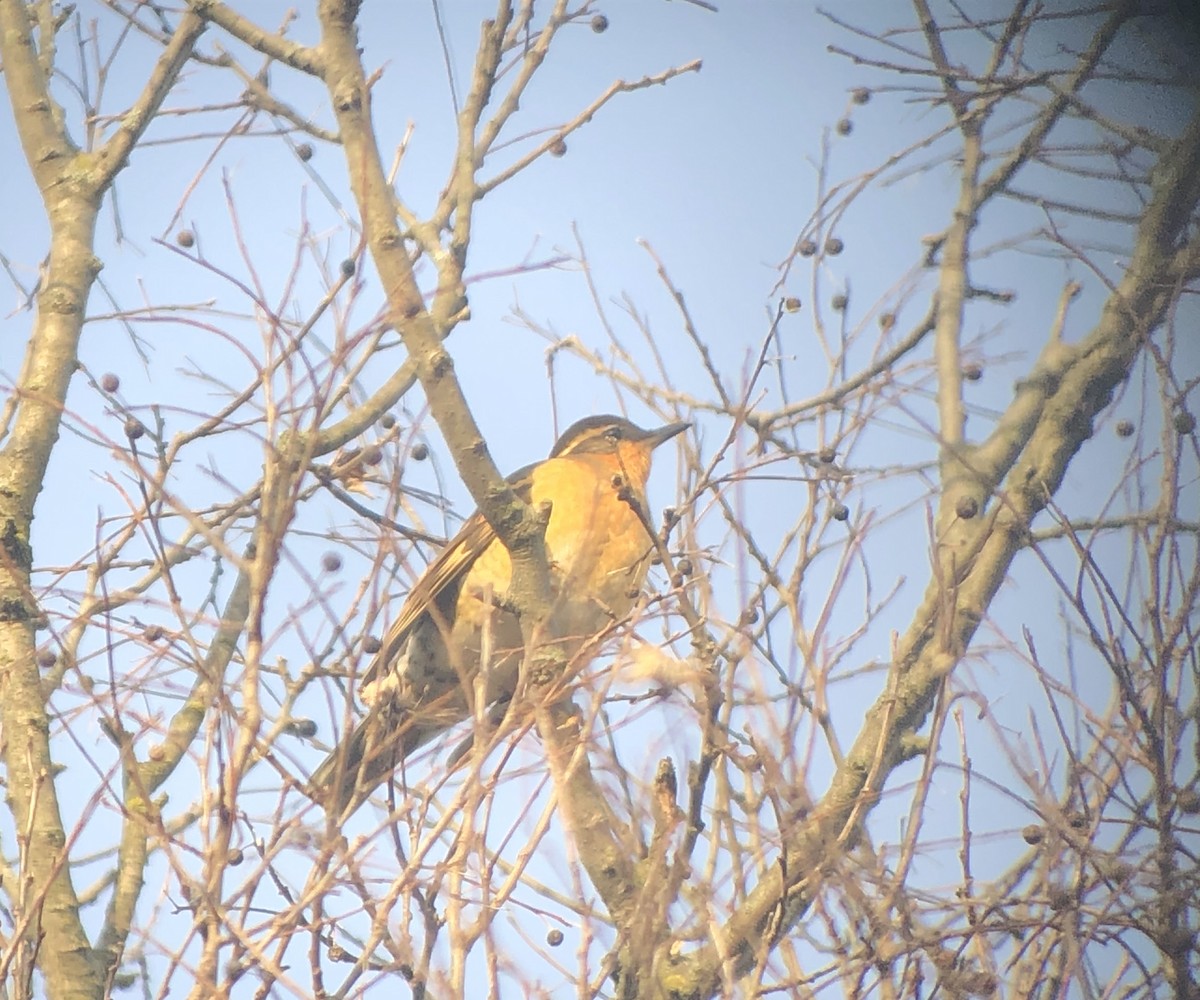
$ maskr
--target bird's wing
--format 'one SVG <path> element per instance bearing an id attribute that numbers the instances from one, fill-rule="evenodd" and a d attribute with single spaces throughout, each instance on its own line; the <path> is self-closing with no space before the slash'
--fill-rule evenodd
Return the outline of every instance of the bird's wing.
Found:
<path id="1" fill-rule="evenodd" d="M 496 539 L 495 531 L 477 509 L 463 524 L 461 528 L 413 585 L 397 619 L 392 623 L 379 650 L 360 681 L 364 685 L 380 678 L 397 659 L 414 625 L 446 595 L 457 595 L 458 586 L 473 563 Z M 519 498 L 526 502 L 530 502 L 533 466 L 528 466 L 509 477 L 508 481 Z"/>
<path id="2" fill-rule="evenodd" d="M 327 808 L 336 809 L 339 815 L 353 804 L 355 808 L 397 767 L 399 760 L 448 724 L 444 720 L 433 723 L 416 719 L 408 710 L 385 698 L 370 707 L 365 716 L 314 772 L 308 786 L 313 797 L 328 797 Z M 413 627 L 432 610 L 448 617 L 464 577 L 474 562 L 496 539 L 494 531 L 478 510 L 467 519 L 458 532 L 414 584 L 396 620 L 391 625 L 381 647 L 362 678 L 362 686 L 384 678 L 396 665 Z M 509 480 L 517 495 L 528 503 L 532 494 L 532 465 L 514 474 Z"/>

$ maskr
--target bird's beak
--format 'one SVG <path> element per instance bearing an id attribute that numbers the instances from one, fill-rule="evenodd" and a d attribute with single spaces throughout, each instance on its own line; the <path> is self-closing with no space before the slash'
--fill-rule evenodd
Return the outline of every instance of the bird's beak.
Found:
<path id="1" fill-rule="evenodd" d="M 685 421 L 669 424 L 648 432 L 644 440 L 650 444 L 651 448 L 656 448 L 667 441 L 691 427 L 691 422 Z"/>

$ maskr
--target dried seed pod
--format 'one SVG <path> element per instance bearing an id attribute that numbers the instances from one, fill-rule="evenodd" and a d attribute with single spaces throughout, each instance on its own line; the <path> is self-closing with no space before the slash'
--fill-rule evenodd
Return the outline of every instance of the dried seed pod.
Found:
<path id="1" fill-rule="evenodd" d="M 1061 887 L 1056 887 L 1051 889 L 1048 895 L 1048 901 L 1050 908 L 1056 911 L 1061 911 L 1070 907 L 1073 902 L 1073 896 L 1071 892 L 1065 888 Z"/>
<path id="2" fill-rule="evenodd" d="M 283 726 L 283 731 L 290 735 L 301 738 L 310 738 L 316 735 L 318 727 L 314 720 L 305 718 L 295 718 L 290 720 Z"/>

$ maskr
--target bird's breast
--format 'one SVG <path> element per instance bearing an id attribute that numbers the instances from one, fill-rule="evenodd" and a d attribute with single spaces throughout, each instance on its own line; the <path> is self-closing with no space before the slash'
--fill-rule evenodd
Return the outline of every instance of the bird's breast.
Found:
<path id="1" fill-rule="evenodd" d="M 592 626 L 593 633 L 608 623 L 602 618 L 622 617 L 630 610 L 645 578 L 651 542 L 632 504 L 645 505 L 644 479 L 630 482 L 622 472 L 602 456 L 580 455 L 546 463 L 548 475 L 534 479 L 533 494 L 534 503 L 551 502 L 551 512 L 546 533 L 546 546 L 565 602 L 574 605 L 580 627 Z M 627 489 L 629 499 L 621 499 Z"/>
<path id="2" fill-rule="evenodd" d="M 533 470 L 530 500 L 535 507 L 549 502 L 551 508 L 545 538 L 557 598 L 550 623 L 556 638 L 576 638 L 582 643 L 629 612 L 643 584 L 652 546 L 643 524 L 629 501 L 621 499 L 625 479 L 613 480 L 621 472 L 600 456 L 582 455 L 550 459 Z M 477 623 L 485 616 L 496 614 L 496 597 L 503 598 L 511 583 L 511 560 L 504 546 L 496 539 L 479 557 L 466 578 L 459 602 L 459 616 Z M 644 481 L 628 483 L 631 500 L 644 505 Z M 492 595 L 490 603 L 483 591 L 489 587 Z"/>

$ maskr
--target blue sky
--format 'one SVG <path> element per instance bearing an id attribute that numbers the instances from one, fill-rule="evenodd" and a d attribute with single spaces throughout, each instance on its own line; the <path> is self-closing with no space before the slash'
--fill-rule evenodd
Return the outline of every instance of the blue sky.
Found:
<path id="1" fill-rule="evenodd" d="M 944 123 L 945 111 L 877 87 L 894 79 L 826 51 L 828 44 L 867 49 L 803 2 L 726 3 L 718 16 L 690 2 L 606 4 L 609 29 L 598 35 L 583 24 L 566 28 L 513 124 L 517 152 L 572 117 L 617 79 L 636 80 L 702 58 L 702 70 L 615 99 L 569 141 L 565 157 L 544 158 L 481 203 L 468 265 L 472 317 L 449 343 L 463 386 L 501 469 L 513 469 L 546 454 L 558 430 L 580 416 L 621 409 L 645 424 L 655 417 L 581 362 L 559 355 L 552 383 L 547 376 L 546 341 L 513 320 L 515 308 L 558 336 L 574 335 L 603 353 L 611 349 L 581 269 L 568 261 L 522 273 L 525 264 L 575 256 L 585 246 L 596 293 L 616 335 L 641 366 L 653 361 L 623 303 L 643 316 L 680 392 L 711 401 L 713 395 L 643 241 L 664 261 L 717 365 L 735 381 L 763 345 L 781 295 L 799 296 L 804 307 L 780 322 L 772 372 L 783 372 L 793 399 L 817 392 L 833 379 L 813 325 L 843 322 L 828 307 L 834 293 L 850 293 L 847 328 L 863 330 L 851 358 L 861 362 L 876 342 L 879 313 L 895 309 L 901 333 L 925 313 L 931 282 L 919 268 L 923 236 L 943 228 L 956 191 L 953 171 L 944 164 L 904 172 L 853 202 L 833 231 L 847 247 L 841 256 L 797 264 L 781 288 L 779 266 L 815 213 L 822 165 L 827 187 L 849 182 Z M 170 436 L 222 402 L 220 388 L 194 376 L 196 366 L 237 388 L 249 380 L 260 336 L 245 299 L 228 278 L 198 265 L 172 244 L 181 226 L 195 233 L 203 257 L 240 282 L 259 283 L 284 315 L 305 316 L 325 292 L 316 260 L 323 255 L 333 271 L 357 243 L 339 149 L 319 143 L 306 166 L 273 136 L 223 137 L 234 113 L 210 114 L 211 138 L 171 141 L 210 128 L 193 116 L 164 117 L 135 156 L 102 220 L 103 282 L 123 311 L 172 301 L 206 306 L 134 324 L 147 365 L 125 323 L 105 319 L 88 326 L 81 353 L 89 374 L 116 372 L 129 407 L 149 424 L 160 405 Z M 927 580 L 928 548 L 920 478 L 883 479 L 879 467 L 932 460 L 932 401 L 919 391 L 855 442 L 845 461 L 858 477 L 845 496 L 855 524 L 865 517 L 892 518 L 876 533 L 867 574 L 856 574 L 830 631 L 849 636 L 863 617 L 862 601 L 909 580 L 850 658 L 855 665 L 886 660 L 891 629 L 902 629 Z M 453 139 L 451 96 L 429 4 L 366 4 L 362 35 L 368 67 L 381 69 L 373 109 L 385 160 L 413 125 L 397 188 L 410 207 L 427 211 L 447 178 Z M 974 356 L 988 356 L 983 381 L 968 388 L 972 432 L 983 434 L 1045 338 L 1058 294 L 1068 278 L 1085 283 L 1066 335 L 1087 330 L 1104 286 L 1097 275 L 1055 255 L 1043 239 L 1030 252 L 998 249 L 975 268 L 979 283 L 1019 292 L 1013 304 L 974 307 L 967 333 L 988 338 Z M 122 514 L 132 485 L 124 458 L 123 420 L 83 376 L 72 387 L 69 419 L 39 506 L 35 540 L 41 566 L 66 564 L 95 543 L 98 517 Z M 0 143 L 8 176 L 0 189 L 0 248 L 27 289 L 46 246 L 37 194 L 21 167 L 7 103 L 0 112 Z M 224 500 L 256 479 L 262 459 L 252 436 L 234 432 L 190 454 L 174 480 L 180 496 L 198 507 Z M 1053 593 L 1036 573 L 1014 581 L 993 609 L 1007 633 L 1025 625 L 1062 639 Z M 738 496 L 767 539 L 778 539 L 809 498 L 795 469 L 787 483 L 760 484 Z M 465 0 L 441 6 L 457 92 L 466 88 L 485 3 Z M 974 657 L 966 675 L 989 692 L 1002 725 L 1018 727 L 1041 710 L 1010 689 L 1002 656 Z M 313 598 L 300 578 L 272 604 L 279 631 L 271 652 L 301 662 L 310 635 L 328 636 L 332 623 L 315 613 L 305 639 L 286 628 L 293 610 Z M 15 381 L 30 317 L 16 288 L 1 291 L 0 380 Z M 169 110 L 236 100 L 243 87 L 232 74 L 189 73 L 166 102 Z M 345 510 L 331 503 L 305 512 L 297 554 L 327 550 L 326 530 L 371 539 Z M 430 421 L 419 428 L 434 447 L 435 462 L 411 470 L 410 485 L 445 488 L 461 515 L 471 508 Z M 986 244 L 1045 226 L 1045 215 L 1033 206 L 1011 203 L 986 215 L 978 239 Z M 302 113 L 331 125 L 322 89 L 276 66 L 270 83 Z M 1112 111 L 1169 133 L 1177 121 L 1172 98 L 1141 102 L 1115 90 Z M 835 696 L 835 729 L 849 740 L 879 673 Z M 119 62 L 109 82 L 107 111 L 119 111 L 142 82 L 144 59 Z M 1112 483 L 1086 474 L 1067 482 L 1062 501 L 1098 511 Z M 368 558 L 360 552 L 342 581 L 320 579 L 320 594 L 339 612 L 349 604 Z M 722 610 L 735 619 L 748 584 L 743 563 L 719 568 Z M 680 759 L 695 747 L 662 721 L 688 717 L 669 706 L 642 715 Z M 863 25 L 908 22 L 907 8 L 875 0 L 848 13 Z M 357 302 L 342 301 L 349 317 L 365 322 L 383 301 L 368 263 Z M 1089 447 L 1086 469 L 1118 468 L 1125 458 L 1110 430 Z M 654 506 L 675 502 L 674 471 L 668 455 L 651 485 Z M 817 448 L 838 431 L 839 415 L 802 427 L 802 446 Z M 728 426 L 722 418 L 700 417 L 696 440 L 709 454 Z M 810 608 L 820 608 L 838 553 L 814 567 Z M 264 26 L 279 23 L 287 4 L 240 4 Z M 1133 395 L 1119 399 L 1112 413 L 1157 422 Z M 201 48 L 221 43 L 255 70 L 258 59 L 211 31 Z M 302 42 L 315 39 L 315 15 L 305 10 L 292 31 Z M 201 594 L 213 567 L 205 562 L 181 574 Z M 878 827 L 897 829 L 908 806 L 902 796 L 895 813 L 880 809 Z M 993 814 L 997 827 L 1020 826 L 1001 795 Z M 1083 226 L 1079 238 L 1116 241 L 1117 230 Z M 395 349 L 363 374 L 363 386 L 396 361 Z M 455 522 L 423 509 L 433 531 L 452 531 Z M 777 383 L 765 378 L 763 406 L 779 403 Z M 99 287 L 90 301 L 94 315 L 112 311 Z M 921 165 L 952 147 L 944 143 L 912 157 Z M 873 88 L 869 104 L 851 103 L 856 87 Z M 317 331 L 331 345 L 339 332 L 330 320 Z M 1093 197 L 1085 187 L 1070 185 L 1058 196 Z M 161 605 L 139 609 L 145 621 L 166 613 Z M 481 171 L 487 177 L 512 153 L 501 153 Z M 1120 273 L 1115 251 L 1097 270 Z M 112 39 L 116 22 L 101 18 L 103 36 Z M 402 423 L 420 415 L 415 396 Z M 126 54 L 151 48 L 135 39 Z"/>

